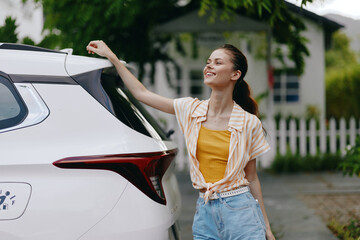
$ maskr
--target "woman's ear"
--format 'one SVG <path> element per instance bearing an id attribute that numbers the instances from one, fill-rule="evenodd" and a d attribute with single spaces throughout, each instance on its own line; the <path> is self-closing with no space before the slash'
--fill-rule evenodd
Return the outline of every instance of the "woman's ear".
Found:
<path id="1" fill-rule="evenodd" d="M 237 81 L 241 76 L 241 71 L 240 70 L 236 70 L 232 75 L 231 80 Z"/>

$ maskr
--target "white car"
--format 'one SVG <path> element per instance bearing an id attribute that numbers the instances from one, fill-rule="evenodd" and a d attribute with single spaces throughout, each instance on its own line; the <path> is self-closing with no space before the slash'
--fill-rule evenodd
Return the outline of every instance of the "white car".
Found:
<path id="1" fill-rule="evenodd" d="M 82 240 L 131 239 L 180 239 L 177 221 L 180 215 L 181 199 L 178 185 L 174 171 L 176 144 L 170 140 L 153 119 L 126 89 L 109 61 L 102 59 L 72 55 L 70 50 L 64 51 L 57 51 L 24 45 L 0 43 L 0 239 L 9 240 L 65 240 L 78 239 Z"/>

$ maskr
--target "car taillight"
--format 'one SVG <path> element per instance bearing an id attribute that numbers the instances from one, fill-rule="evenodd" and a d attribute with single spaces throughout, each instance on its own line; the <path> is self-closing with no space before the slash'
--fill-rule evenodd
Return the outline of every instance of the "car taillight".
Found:
<path id="1" fill-rule="evenodd" d="M 111 155 L 89 156 L 71 157 L 59 160 L 52 164 L 59 168 L 82 169 L 92 169 L 109 170 L 118 173 L 129 181 L 150 198 L 155 201 L 161 204 L 166 204 L 166 200 L 161 182 L 164 174 L 174 158 L 176 154 L 176 150 L 171 151 L 150 153 L 127 154 Z"/>

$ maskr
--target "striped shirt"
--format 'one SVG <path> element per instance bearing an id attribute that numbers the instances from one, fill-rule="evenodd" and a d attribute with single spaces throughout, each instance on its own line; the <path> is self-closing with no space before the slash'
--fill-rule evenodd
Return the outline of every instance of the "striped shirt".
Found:
<path id="1" fill-rule="evenodd" d="M 249 161 L 268 151 L 270 147 L 265 138 L 260 120 L 256 116 L 245 111 L 238 105 L 234 101 L 234 106 L 229 120 L 228 129 L 231 133 L 229 151 L 229 157 L 225 172 L 224 178 L 214 183 L 206 183 L 204 178 L 199 168 L 199 163 L 196 157 L 197 142 L 202 121 L 206 121 L 209 100 L 202 101 L 195 98 L 188 97 L 184 98 L 179 98 L 174 100 L 175 115 L 181 130 L 184 135 L 189 156 L 190 166 L 190 175 L 194 189 L 206 189 L 205 198 L 205 202 L 213 192 L 225 192 L 241 186 L 246 186 L 250 184 L 245 177 L 245 173 L 244 168 Z"/>

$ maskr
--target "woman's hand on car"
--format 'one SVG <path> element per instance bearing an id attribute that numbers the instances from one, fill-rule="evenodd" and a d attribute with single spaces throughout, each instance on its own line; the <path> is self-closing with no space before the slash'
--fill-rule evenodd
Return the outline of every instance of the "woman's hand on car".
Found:
<path id="1" fill-rule="evenodd" d="M 89 54 L 93 54 L 95 53 L 101 56 L 109 58 L 110 56 L 114 54 L 108 46 L 101 40 L 94 40 L 96 41 L 91 41 L 87 46 L 86 48 Z"/>

